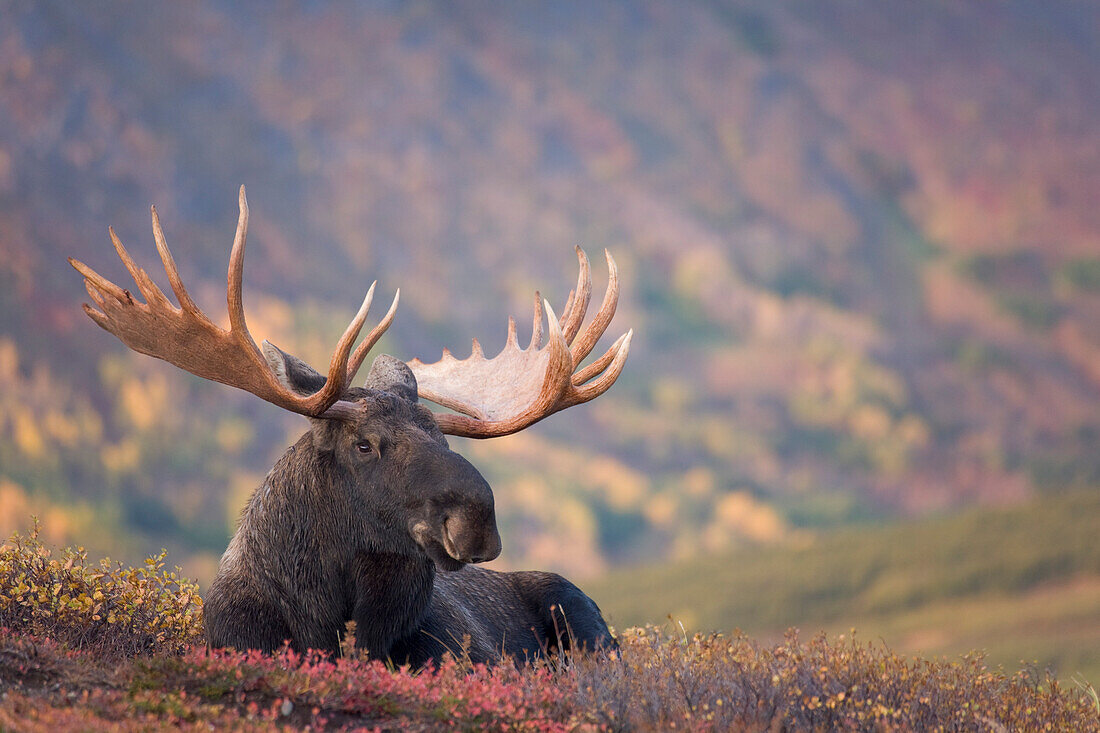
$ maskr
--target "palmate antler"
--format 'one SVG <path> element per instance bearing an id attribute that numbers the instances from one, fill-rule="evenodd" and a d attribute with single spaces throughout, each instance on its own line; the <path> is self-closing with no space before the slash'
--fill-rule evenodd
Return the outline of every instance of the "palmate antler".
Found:
<path id="1" fill-rule="evenodd" d="M 82 262 L 69 258 L 70 263 L 85 279 L 86 289 L 99 310 L 85 303 L 83 307 L 89 317 L 132 349 L 167 361 L 192 374 L 243 389 L 282 408 L 311 417 L 347 419 L 357 413 L 354 403 L 339 400 L 367 354 L 391 323 L 399 300 L 396 295 L 387 314 L 352 355 L 351 349 L 367 317 L 376 285 L 371 286 L 358 312 L 343 334 L 331 358 L 327 382 L 321 390 L 307 397 L 293 392 L 279 381 L 256 345 L 246 325 L 241 294 L 244 255 L 249 213 L 243 185 L 239 193 L 240 213 L 228 271 L 227 301 L 230 326 L 228 332 L 213 323 L 195 304 L 183 284 L 161 228 L 155 206 L 152 210 L 152 225 L 157 248 L 180 307 L 175 307 L 141 267 L 137 266 L 112 229 L 110 235 L 117 252 L 147 302 L 141 303 L 128 291 L 107 280 Z"/>
<path id="2" fill-rule="evenodd" d="M 74 258 L 68 260 L 85 279 L 85 287 L 98 309 L 84 303 L 84 309 L 90 318 L 133 350 L 162 359 L 190 373 L 248 391 L 273 404 L 310 417 L 350 420 L 360 414 L 355 402 L 340 400 L 372 347 L 391 324 L 398 302 L 399 290 L 387 314 L 353 353 L 351 349 L 366 319 L 375 292 L 372 284 L 360 309 L 340 339 L 331 358 L 324 388 L 308 396 L 285 387 L 256 345 L 246 325 L 241 292 L 248 209 L 243 185 L 239 193 L 240 214 L 229 265 L 227 299 L 230 330 L 215 325 L 195 304 L 183 284 L 161 228 L 155 207 L 151 210 L 154 239 L 170 283 L 180 305 L 175 307 L 141 267 L 137 266 L 112 229 L 109 233 L 118 255 L 134 279 L 145 303 Z M 581 369 L 577 369 L 609 325 L 616 308 L 619 290 L 617 268 L 608 252 L 609 283 L 601 308 L 588 327 L 581 332 L 591 293 L 590 269 L 586 255 L 577 247 L 580 270 L 576 289 L 569 295 L 560 324 L 550 306 L 536 294 L 531 344 L 525 349 L 518 348 L 514 320 L 510 318 L 507 344 L 497 356 L 487 360 L 475 338 L 471 357 L 458 361 L 445 349 L 442 360 L 428 365 L 417 359 L 407 363 L 417 377 L 419 396 L 463 414 L 436 414 L 436 420 L 444 434 L 481 438 L 511 434 L 567 407 L 586 402 L 605 392 L 618 379 L 628 354 L 632 330 L 620 337 L 603 356 Z M 548 342 L 542 345 L 542 322 L 544 302 L 549 325 Z"/>
<path id="3" fill-rule="evenodd" d="M 570 293 L 559 323 L 550 305 L 536 293 L 531 344 L 522 350 L 517 343 L 514 319 L 510 318 L 506 345 L 498 356 L 486 359 L 476 338 L 471 356 L 463 360 L 456 359 L 445 349 L 441 360 L 427 365 L 417 359 L 407 363 L 416 376 L 419 394 L 424 398 L 463 414 L 436 414 L 436 421 L 444 433 L 466 437 L 485 438 L 514 433 L 558 411 L 593 399 L 606 391 L 617 379 L 625 364 L 633 330 L 623 335 L 598 359 L 583 369 L 576 369 L 608 327 L 616 309 L 619 289 L 617 268 L 611 255 L 605 250 L 609 273 L 608 287 L 599 312 L 584 331 L 580 330 L 589 302 L 591 287 L 589 261 L 579 246 L 577 252 L 580 268 L 576 289 Z M 549 325 L 548 342 L 542 346 L 542 311 L 544 303 Z"/>

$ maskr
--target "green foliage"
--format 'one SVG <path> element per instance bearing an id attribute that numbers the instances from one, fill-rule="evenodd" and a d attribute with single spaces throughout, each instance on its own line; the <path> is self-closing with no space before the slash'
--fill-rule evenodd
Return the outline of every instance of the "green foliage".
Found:
<path id="1" fill-rule="evenodd" d="M 997 370 L 1010 370 L 1019 369 L 1010 354 L 994 345 L 972 339 L 964 339 L 953 345 L 952 350 L 957 364 L 966 373 L 977 376 L 982 375 L 988 376 L 990 372 Z"/>
<path id="2" fill-rule="evenodd" d="M 764 15 L 749 9 L 737 8 L 726 2 L 715 2 L 712 7 L 716 18 L 723 22 L 745 46 L 755 54 L 763 58 L 772 58 L 779 53 L 781 45 L 778 33 L 771 20 Z"/>
<path id="3" fill-rule="evenodd" d="M 1019 289 L 1047 286 L 1049 279 L 1041 258 L 1037 252 L 1025 250 L 991 254 L 986 253 L 969 256 L 963 259 L 959 266 L 962 272 L 974 280 L 988 287 Z"/>
<path id="4" fill-rule="evenodd" d="M 834 527 L 868 522 L 879 517 L 874 507 L 847 492 L 822 489 L 787 499 L 782 506 L 783 512 L 793 526 L 804 528 L 814 527 L 819 528 Z"/>
<path id="5" fill-rule="evenodd" d="M 1080 290 L 1091 293 L 1100 293 L 1100 258 L 1092 258 L 1088 259 L 1075 259 L 1065 264 L 1061 271 L 1066 280 L 1074 287 Z"/>
<path id="6" fill-rule="evenodd" d="M 1063 312 L 1061 308 L 1047 296 L 1023 294 L 1003 294 L 997 299 L 1000 305 L 1027 326 L 1039 330 L 1049 329 L 1057 323 Z"/>
<path id="7" fill-rule="evenodd" d="M 968 257 L 961 261 L 959 267 L 963 273 L 986 288 L 995 296 L 995 300 L 1002 309 L 1016 318 L 1025 326 L 1038 330 L 1048 329 L 1058 322 L 1066 310 L 1054 297 L 1051 287 L 1051 278 L 1047 268 L 1039 254 L 1033 251 L 1015 251 L 1002 254 L 981 254 Z M 1069 268 L 1064 272 L 1077 272 L 1077 268 Z M 1086 280 L 1088 276 L 1086 267 L 1082 271 Z"/>
<path id="8" fill-rule="evenodd" d="M 149 652 L 175 654 L 202 640 L 202 603 L 196 584 L 164 569 L 165 551 L 147 559 L 141 567 L 125 567 L 105 559 L 97 565 L 89 564 L 84 548 L 62 550 L 57 557 L 40 540 L 38 521 L 27 538 L 16 534 L 0 548 L 0 627 L 13 634 L 53 638 L 73 649 L 86 650 L 111 659 Z"/>
<path id="9" fill-rule="evenodd" d="M 1083 461 L 1081 455 L 1072 453 L 1068 450 L 1055 450 L 1046 451 L 1028 462 L 1027 469 L 1036 486 L 1044 491 L 1057 491 L 1077 489 L 1081 487 L 1097 485 L 1100 481 L 1100 454 L 1093 454 Z"/>
<path id="10" fill-rule="evenodd" d="M 768 288 L 784 298 L 789 298 L 796 295 L 806 295 L 819 298 L 835 304 L 842 302 L 843 292 L 823 280 L 821 271 L 801 263 L 794 263 L 780 269 L 767 283 Z"/>
<path id="11" fill-rule="evenodd" d="M 848 528 L 778 546 L 749 548 L 696 561 L 674 563 L 615 573 L 585 586 L 614 624 L 641 624 L 659 614 L 673 614 L 695 629 L 744 629 L 756 634 L 777 633 L 790 626 L 816 629 L 846 625 L 858 619 L 874 620 L 877 626 L 893 629 L 899 635 L 913 630 L 894 621 L 927 608 L 925 627 L 951 622 L 940 617 L 965 601 L 967 614 L 1012 612 L 1005 601 L 1056 583 L 1100 577 L 1100 546 L 1094 540 L 1100 517 L 1100 491 L 1049 496 L 1020 507 L 966 512 L 956 516 L 884 527 Z M 1044 643 L 1023 647 L 1028 630 L 997 658 L 1015 664 L 1021 657 L 1007 650 L 1027 648 L 1029 658 L 1039 657 L 1050 664 L 1062 660 L 1100 669 L 1100 658 L 1082 653 L 1081 640 L 1099 632 L 1087 605 L 1092 596 L 1082 593 L 1065 597 L 1064 635 L 1045 638 Z M 977 629 L 977 643 L 955 652 L 994 643 Z M 1066 675 L 1083 670 L 1072 665 L 1059 670 Z M 1036 622 L 1059 623 L 1056 617 Z"/>
<path id="12" fill-rule="evenodd" d="M 683 341 L 697 345 L 709 344 L 724 336 L 722 327 L 711 318 L 698 298 L 669 287 L 665 280 L 649 273 L 640 273 L 638 280 L 638 292 L 636 296 L 643 305 L 657 316 L 650 325 L 650 338 L 657 342 L 666 340 Z"/>

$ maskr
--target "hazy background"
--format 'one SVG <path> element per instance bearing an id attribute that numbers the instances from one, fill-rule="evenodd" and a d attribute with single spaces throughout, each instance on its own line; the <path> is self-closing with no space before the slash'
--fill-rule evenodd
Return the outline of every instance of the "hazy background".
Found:
<path id="1" fill-rule="evenodd" d="M 1030 659 L 1100 676 L 1100 359 L 1100 8 L 1085 2 L 841 2 L 315 3 L 52 3 L 0 0 L 0 530 L 26 529 L 35 513 L 48 540 L 132 561 L 165 547 L 188 574 L 208 583 L 248 494 L 306 423 L 258 400 L 130 352 L 82 315 L 83 286 L 64 258 L 72 254 L 125 286 L 129 282 L 106 237 L 109 223 L 162 285 L 147 210 L 155 202 L 185 282 L 215 320 L 224 317 L 225 269 L 236 219 L 236 187 L 247 184 L 252 212 L 244 298 L 252 332 L 321 365 L 374 278 L 383 304 L 402 287 L 400 312 L 379 350 L 434 360 L 444 345 L 464 357 L 474 336 L 495 353 L 514 314 L 524 340 L 536 287 L 560 308 L 576 276 L 575 243 L 592 255 L 597 303 L 606 282 L 601 249 L 613 251 L 623 278 L 619 312 L 602 347 L 630 326 L 636 333 L 625 373 L 609 394 L 507 439 L 453 442 L 493 483 L 505 549 L 498 568 L 553 568 L 582 581 L 619 626 L 674 616 L 695 628 L 744 628 L 764 638 L 794 624 L 806 631 L 857 627 L 902 649 L 934 653 L 989 647 L 998 663 Z"/>

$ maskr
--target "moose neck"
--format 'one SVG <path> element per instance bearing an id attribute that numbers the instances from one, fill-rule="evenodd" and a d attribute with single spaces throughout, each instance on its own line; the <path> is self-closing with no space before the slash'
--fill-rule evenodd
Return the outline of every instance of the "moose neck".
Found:
<path id="1" fill-rule="evenodd" d="M 375 656 L 384 659 L 394 641 L 414 630 L 430 605 L 436 566 L 408 537 L 394 531 L 391 521 L 370 503 L 356 500 L 361 494 L 348 484 L 350 477 L 328 453 L 316 449 L 308 432 L 280 458 L 250 501 L 233 544 L 254 563 L 262 564 L 287 594 L 275 602 L 284 605 L 293 597 L 302 608 L 287 609 L 293 617 L 323 615 L 322 625 L 342 632 L 345 621 L 356 619 L 358 642 Z M 317 641 L 328 643 L 331 633 Z M 342 609 L 338 614 L 324 609 Z"/>

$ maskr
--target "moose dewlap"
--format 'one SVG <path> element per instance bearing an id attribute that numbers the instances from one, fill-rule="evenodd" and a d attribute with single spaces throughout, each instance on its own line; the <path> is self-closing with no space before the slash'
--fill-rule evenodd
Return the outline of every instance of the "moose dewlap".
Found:
<path id="1" fill-rule="evenodd" d="M 153 207 L 153 236 L 179 307 L 173 305 L 142 268 L 136 265 L 112 229 L 110 238 L 145 302 L 70 257 L 95 305 L 84 304 L 86 314 L 132 349 L 164 360 L 193 374 L 246 390 L 269 402 L 309 418 L 310 429 L 284 453 L 249 500 L 205 600 L 206 635 L 210 645 L 270 651 L 289 641 L 294 648 L 337 652 L 347 621 L 356 621 L 356 645 L 376 657 L 420 666 L 449 652 L 467 653 L 474 662 L 532 658 L 548 651 L 613 646 L 613 640 L 596 604 L 566 579 L 548 572 L 496 572 L 473 566 L 499 556 L 501 549 L 491 488 L 475 467 L 448 447 L 445 435 L 485 438 L 516 432 L 559 410 L 594 399 L 612 386 L 626 363 L 632 331 L 622 335 L 601 358 L 578 370 L 610 323 L 616 309 L 619 287 L 615 263 L 608 252 L 609 284 L 599 312 L 582 331 L 591 293 L 589 260 L 578 247 L 580 274 L 559 319 L 536 293 L 531 343 L 521 349 L 510 317 L 506 347 L 495 357 L 486 358 L 475 338 L 471 357 L 460 361 L 445 350 L 437 363 L 405 362 L 383 353 L 375 358 L 362 387 L 350 386 L 368 353 L 392 322 L 399 299 L 358 347 L 351 351 L 367 318 L 375 285 L 337 344 L 326 376 L 266 341 L 258 348 L 247 329 L 241 294 L 248 211 L 243 185 L 239 194 L 240 215 L 230 259 L 227 297 L 230 329 L 217 327 L 195 304 L 184 287 Z M 420 396 L 456 412 L 437 415 L 418 402 Z M 549 327 L 543 344 L 543 306 Z"/>

